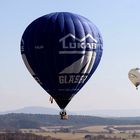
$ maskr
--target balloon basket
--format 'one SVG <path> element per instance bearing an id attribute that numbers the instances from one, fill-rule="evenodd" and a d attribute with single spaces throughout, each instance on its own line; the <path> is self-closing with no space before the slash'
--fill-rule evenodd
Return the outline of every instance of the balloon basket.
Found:
<path id="1" fill-rule="evenodd" d="M 68 120 L 68 116 L 65 110 L 62 110 L 60 113 L 60 119 L 63 120 Z"/>

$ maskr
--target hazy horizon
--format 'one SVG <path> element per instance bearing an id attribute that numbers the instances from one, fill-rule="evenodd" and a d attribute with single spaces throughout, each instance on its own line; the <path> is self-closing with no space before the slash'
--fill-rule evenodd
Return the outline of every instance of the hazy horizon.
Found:
<path id="1" fill-rule="evenodd" d="M 102 117 L 140 117 L 140 109 L 116 109 L 112 110 L 106 109 L 102 110 L 104 109 L 100 109 L 98 110 L 75 110 L 71 111 L 67 110 L 69 116 L 70 115 L 86 115 Z M 0 115 L 12 113 L 18 113 L 35 114 L 46 114 L 55 115 L 59 115 L 60 110 L 58 109 L 47 107 L 39 106 L 25 106 L 27 107 L 19 108 L 12 110 L 0 111 Z"/>

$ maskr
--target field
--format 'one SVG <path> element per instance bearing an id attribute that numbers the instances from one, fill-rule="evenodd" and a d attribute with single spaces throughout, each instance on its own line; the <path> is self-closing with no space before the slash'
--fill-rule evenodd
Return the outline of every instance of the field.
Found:
<path id="1" fill-rule="evenodd" d="M 72 126 L 68 126 L 62 127 L 63 126 L 46 127 L 42 127 L 39 129 L 22 129 L 21 131 L 24 133 L 33 133 L 39 135 L 46 136 L 50 136 L 55 138 L 59 138 L 63 140 L 85 140 L 86 138 L 86 136 L 91 136 L 93 140 L 94 140 L 95 136 L 97 140 L 98 140 L 97 137 L 102 137 L 109 138 L 106 140 L 140 140 L 140 125 L 120 125 L 116 126 L 93 126 L 85 127 L 77 129 L 73 129 L 73 127 Z"/>

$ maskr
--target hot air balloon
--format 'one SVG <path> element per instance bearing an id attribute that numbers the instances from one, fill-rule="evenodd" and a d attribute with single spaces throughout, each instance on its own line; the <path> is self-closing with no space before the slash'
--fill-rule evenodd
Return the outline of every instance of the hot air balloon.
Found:
<path id="1" fill-rule="evenodd" d="M 50 94 L 51 98 L 53 98 L 56 102 L 62 111 L 61 112 L 61 118 L 64 119 L 66 115 L 65 109 L 68 104 L 74 96 L 84 85 L 95 71 L 100 61 L 102 55 L 103 49 L 103 43 L 101 35 L 98 29 L 91 21 L 84 17 L 79 15 L 67 12 L 54 12 L 56 13 L 51 13 L 38 18 L 31 23 L 25 30 L 22 37 L 21 42 L 21 52 L 23 60 L 27 68 L 36 81 L 41 85 L 46 92 Z"/>
<path id="2" fill-rule="evenodd" d="M 138 88 L 138 87 L 140 84 L 140 68 L 134 68 L 130 70 L 128 74 L 128 76 L 130 80 L 134 85 L 136 88 L 137 90 Z"/>

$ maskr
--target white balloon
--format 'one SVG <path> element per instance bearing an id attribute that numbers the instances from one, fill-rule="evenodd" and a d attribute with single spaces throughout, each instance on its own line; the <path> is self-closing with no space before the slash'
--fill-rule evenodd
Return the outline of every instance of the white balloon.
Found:
<path id="1" fill-rule="evenodd" d="M 140 68 L 134 68 L 130 70 L 128 74 L 128 76 L 131 82 L 135 85 L 136 89 L 138 89 L 138 87 L 140 84 Z"/>

